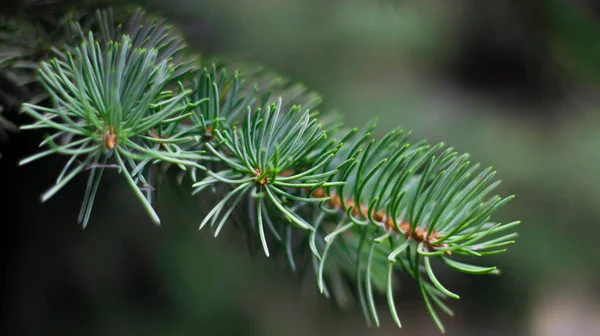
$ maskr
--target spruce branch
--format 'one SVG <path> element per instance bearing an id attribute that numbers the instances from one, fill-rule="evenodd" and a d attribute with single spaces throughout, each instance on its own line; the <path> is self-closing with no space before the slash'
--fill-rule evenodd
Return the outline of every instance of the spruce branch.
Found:
<path id="1" fill-rule="evenodd" d="M 372 136 L 376 123 L 349 130 L 337 115 L 316 113 L 321 98 L 301 86 L 263 69 L 240 65 L 230 73 L 224 63 L 202 64 L 197 57 L 186 56 L 184 41 L 161 19 L 149 17 L 139 10 L 121 20 L 110 11 L 97 12 L 95 17 L 82 15 L 68 25 L 72 42 L 53 50 L 56 57 L 38 64 L 38 79 L 51 103 L 23 103 L 22 110 L 37 121 L 20 129 L 45 129 L 51 132 L 39 146 L 48 148 L 21 161 L 22 165 L 56 153 L 69 157 L 54 186 L 42 195 L 42 201 L 49 199 L 79 174 L 90 172 L 78 222 L 86 226 L 105 168 L 118 169 L 156 223 L 161 221 L 151 205 L 160 174 L 175 165 L 181 170 L 179 182 L 191 183 L 194 195 L 202 193 L 214 203 L 200 223 L 199 228 L 210 226 L 218 236 L 237 209 L 248 209 L 245 229 L 254 230 L 266 256 L 283 253 L 292 270 L 300 267 L 299 255 L 307 250 L 306 268 L 314 271 L 319 290 L 327 296 L 347 292 L 340 279 L 343 274 L 355 280 L 357 297 L 368 324 L 380 325 L 375 294 L 385 294 L 394 322 L 401 324 L 394 300 L 396 272 L 405 272 L 417 283 L 425 305 L 440 331 L 445 331 L 437 311 L 453 315 L 445 300 L 460 297 L 444 286 L 433 267 L 438 263 L 467 274 L 499 274 L 499 269 L 465 263 L 464 256 L 471 259 L 504 252 L 517 236 L 512 231 L 519 222 L 497 223 L 490 217 L 513 197 L 492 195 L 499 183 L 492 168 L 484 169 L 450 147 L 410 139 L 410 133 L 397 128 L 378 140 Z"/>

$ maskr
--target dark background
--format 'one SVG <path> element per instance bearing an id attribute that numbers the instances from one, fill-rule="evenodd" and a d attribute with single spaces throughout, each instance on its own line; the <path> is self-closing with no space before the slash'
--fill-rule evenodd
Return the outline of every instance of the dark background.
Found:
<path id="1" fill-rule="evenodd" d="M 597 243 L 600 232 L 600 90 L 600 7 L 594 1 L 515 1 L 285 0 L 223 1 L 145 0 L 147 7 L 165 15 L 184 32 L 190 45 L 199 52 L 241 59 L 264 65 L 301 82 L 324 96 L 323 111 L 335 110 L 344 115 L 348 124 L 359 126 L 378 115 L 380 136 L 398 125 L 413 131 L 414 137 L 444 142 L 460 151 L 471 153 L 473 161 L 495 166 L 502 181 L 501 192 L 518 196 L 496 216 L 497 221 L 522 220 L 519 240 L 507 253 L 481 262 L 496 263 L 503 271 L 502 277 L 475 277 L 439 270 L 442 278 L 462 299 L 451 303 L 457 316 L 445 319 L 449 335 L 600 335 L 600 250 Z M 160 201 L 161 228 L 152 225 L 125 184 L 116 176 L 101 188 L 90 223 L 84 231 L 76 223 L 86 176 L 81 177 L 43 205 L 38 196 L 53 182 L 66 159 L 57 156 L 18 168 L 15 162 L 35 151 L 41 135 L 32 132 L 11 135 L 10 142 L 0 144 L 0 224 L 3 250 L 2 335 L 385 335 L 438 335 L 413 282 L 403 283 L 397 302 L 404 328 L 398 331 L 388 315 L 385 300 L 381 300 L 382 328 L 366 328 L 358 306 L 341 310 L 318 295 L 314 277 L 301 278 L 260 255 L 248 256 L 241 235 L 231 228 L 216 240 L 209 233 L 196 230 L 202 214 L 197 203 L 180 190 L 165 190 Z M 28 120 L 20 115 L 7 116 L 17 123 Z"/>

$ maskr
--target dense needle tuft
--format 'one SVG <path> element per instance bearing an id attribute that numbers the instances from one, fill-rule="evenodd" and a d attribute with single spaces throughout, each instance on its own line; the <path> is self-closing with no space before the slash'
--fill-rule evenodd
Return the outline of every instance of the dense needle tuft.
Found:
<path id="1" fill-rule="evenodd" d="M 151 193 L 147 190 L 145 196 L 141 189 L 151 187 L 145 175 L 151 162 L 166 162 L 177 165 L 183 169 L 187 166 L 202 167 L 198 162 L 201 156 L 199 151 L 187 151 L 182 148 L 187 144 L 195 141 L 193 137 L 178 135 L 158 139 L 151 135 L 176 128 L 182 119 L 194 105 L 186 102 L 185 97 L 191 92 L 187 90 L 176 93 L 166 90 L 173 74 L 173 66 L 165 60 L 158 60 L 156 49 L 134 48 L 131 38 L 127 35 L 122 36 L 121 42 L 109 41 L 104 48 L 96 39 L 90 31 L 87 40 L 73 49 L 72 53 L 68 51 L 47 62 L 42 63 L 39 71 L 41 84 L 45 87 L 53 102 L 51 108 L 27 103 L 23 104 L 23 111 L 38 121 L 33 124 L 21 127 L 21 129 L 49 129 L 56 131 L 41 143 L 49 149 L 22 160 L 21 165 L 55 153 L 71 156 L 54 186 L 41 196 L 45 202 L 81 172 L 90 171 L 87 188 L 81 210 L 79 221 L 85 226 L 89 219 L 95 195 L 105 168 L 116 167 L 124 176 L 155 222 L 161 222 L 151 205 Z M 111 160 L 115 165 L 108 165 Z"/>

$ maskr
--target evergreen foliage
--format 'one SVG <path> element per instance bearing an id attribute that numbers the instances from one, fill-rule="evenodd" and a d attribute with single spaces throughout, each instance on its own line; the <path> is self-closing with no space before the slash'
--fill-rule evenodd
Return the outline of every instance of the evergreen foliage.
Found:
<path id="1" fill-rule="evenodd" d="M 165 22 L 139 10 L 121 18 L 108 11 L 99 11 L 94 15 L 72 15 L 58 26 L 62 29 L 50 50 L 53 55 L 32 66 L 32 57 L 21 50 L 15 57 L 1 56 L 3 67 L 19 58 L 38 73 L 35 82 L 43 89 L 37 99 L 26 99 L 21 110 L 35 120 L 21 130 L 44 129 L 49 134 L 39 145 L 45 148 L 21 161 L 21 165 L 55 154 L 65 155 L 67 162 L 53 185 L 42 196 L 42 201 L 48 200 L 80 173 L 89 176 L 78 221 L 85 227 L 90 219 L 95 196 L 107 168 L 122 175 L 156 224 L 161 222 L 153 206 L 153 191 L 165 170 L 179 169 L 180 183 L 187 183 L 212 206 L 199 224 L 200 229 L 211 227 L 217 237 L 236 209 L 247 209 L 246 231 L 259 236 L 265 256 L 283 252 L 292 270 L 298 268 L 302 252 L 311 251 L 307 266 L 313 269 L 320 291 L 329 296 L 333 287 L 346 286 L 338 280 L 341 273 L 355 280 L 356 294 L 368 323 L 380 324 L 374 297 L 380 293 L 386 296 L 393 319 L 401 326 L 394 301 L 396 272 L 405 272 L 417 283 L 426 306 L 439 330 L 445 331 L 437 311 L 453 315 L 445 300 L 460 298 L 441 283 L 432 267 L 435 261 L 467 274 L 499 274 L 499 269 L 468 264 L 465 259 L 503 253 L 516 237 L 513 229 L 519 222 L 495 223 L 490 216 L 512 198 L 493 195 L 498 184 L 493 169 L 470 163 L 468 156 L 439 144 L 432 145 L 424 141 L 411 141 L 409 133 L 397 128 L 380 139 L 373 139 L 374 122 L 362 128 L 347 128 L 338 116 L 318 113 L 320 97 L 301 86 L 262 69 L 241 65 L 233 73 L 221 62 L 209 63 L 186 53 L 184 40 Z"/>

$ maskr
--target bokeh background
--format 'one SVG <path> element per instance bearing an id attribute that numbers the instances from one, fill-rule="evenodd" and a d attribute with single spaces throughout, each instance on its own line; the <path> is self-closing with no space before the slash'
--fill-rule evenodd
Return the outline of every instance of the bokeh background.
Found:
<path id="1" fill-rule="evenodd" d="M 495 216 L 498 221 L 523 220 L 518 241 L 507 253 L 481 261 L 496 264 L 504 271 L 501 277 L 468 276 L 442 270 L 441 277 L 462 299 L 451 303 L 457 316 L 444 319 L 449 335 L 600 335 L 600 144 L 600 7 L 597 2 L 581 0 L 496 1 L 312 0 L 168 0 L 137 1 L 167 17 L 184 32 L 192 48 L 206 55 L 220 55 L 261 64 L 302 83 L 324 96 L 323 110 L 340 112 L 350 125 L 359 126 L 378 116 L 380 135 L 398 126 L 413 131 L 414 137 L 445 143 L 471 155 L 473 160 L 496 168 L 503 182 L 500 192 L 518 196 Z M 84 176 L 45 204 L 39 204 L 39 194 L 52 182 L 65 160 L 56 157 L 17 169 L 16 161 L 35 150 L 37 139 L 22 133 L 0 145 L 4 157 L 0 160 L 1 218 L 4 276 L 2 280 L 2 335 L 438 335 L 414 284 L 403 283 L 397 302 L 404 329 L 398 330 L 388 315 L 385 300 L 381 300 L 382 327 L 368 329 L 357 305 L 341 309 L 318 295 L 314 277 L 300 277 L 259 254 L 250 256 L 239 233 L 232 229 L 217 239 L 196 230 L 201 214 L 196 203 L 179 190 L 165 190 L 161 200 L 162 227 L 153 226 L 120 179 L 101 188 L 90 224 L 84 231 L 75 224 L 85 180 Z"/>

